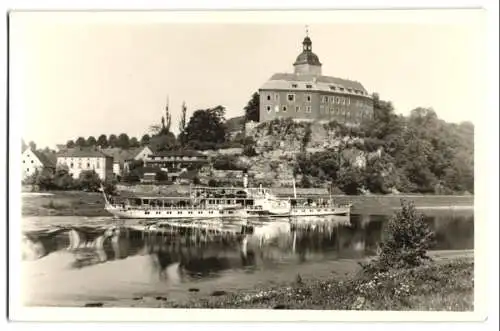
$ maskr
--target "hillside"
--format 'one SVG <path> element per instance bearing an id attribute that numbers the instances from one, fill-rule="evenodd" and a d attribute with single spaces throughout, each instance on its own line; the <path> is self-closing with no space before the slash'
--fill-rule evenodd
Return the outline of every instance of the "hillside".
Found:
<path id="1" fill-rule="evenodd" d="M 279 186 L 290 186 L 294 176 L 298 185 L 304 187 L 331 187 L 335 190 L 349 194 L 370 193 L 392 193 L 403 192 L 408 193 L 465 194 L 474 192 L 474 126 L 468 122 L 458 124 L 448 123 L 438 118 L 435 112 L 431 109 L 420 108 L 413 110 L 409 116 L 396 115 L 390 103 L 380 100 L 375 95 L 375 118 L 356 127 L 347 127 L 333 121 L 327 124 L 313 123 L 298 123 L 288 119 L 281 119 L 263 123 L 245 133 L 256 152 L 256 156 L 240 156 L 237 162 L 246 166 L 255 183 Z"/>

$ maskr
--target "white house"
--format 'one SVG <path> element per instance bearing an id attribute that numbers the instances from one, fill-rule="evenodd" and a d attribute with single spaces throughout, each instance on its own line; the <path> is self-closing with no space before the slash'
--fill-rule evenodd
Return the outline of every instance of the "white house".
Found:
<path id="1" fill-rule="evenodd" d="M 24 179 L 34 174 L 37 170 L 42 171 L 43 169 L 47 169 L 51 171 L 55 171 L 55 164 L 46 156 L 42 152 L 34 151 L 28 148 L 22 153 L 22 162 L 21 166 L 22 172 L 22 178 Z"/>
<path id="2" fill-rule="evenodd" d="M 145 146 L 140 148 L 139 148 L 134 151 L 133 152 L 133 159 L 136 160 L 141 160 L 145 161 L 148 157 L 149 156 L 153 154 L 153 150 L 149 146 Z"/>
<path id="3" fill-rule="evenodd" d="M 110 156 L 100 151 L 95 149 L 76 148 L 62 152 L 57 158 L 57 166 L 62 165 L 67 166 L 69 172 L 74 178 L 78 178 L 81 172 L 89 170 L 94 170 L 102 181 L 113 177 L 113 157 Z"/>

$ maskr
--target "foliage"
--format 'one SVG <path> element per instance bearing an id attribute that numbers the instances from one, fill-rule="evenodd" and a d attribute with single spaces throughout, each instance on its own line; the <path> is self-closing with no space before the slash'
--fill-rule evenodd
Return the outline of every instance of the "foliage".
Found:
<path id="1" fill-rule="evenodd" d="M 124 133 L 121 133 L 118 137 L 116 147 L 127 149 L 130 147 L 130 140 L 128 135 Z"/>
<path id="2" fill-rule="evenodd" d="M 342 166 L 337 173 L 337 179 L 335 183 L 337 187 L 341 189 L 345 194 L 350 195 L 356 195 L 360 193 L 363 187 L 365 176 L 363 171 L 359 167 L 350 165 L 351 166 Z"/>
<path id="3" fill-rule="evenodd" d="M 392 103 L 381 100 L 376 93 L 373 97 L 374 103 L 374 116 L 372 120 L 365 121 L 358 127 L 350 128 L 335 121 L 325 124 L 325 129 L 334 131 L 337 138 L 342 139 L 346 137 L 356 138 L 354 142 L 342 143 L 336 151 L 330 149 L 312 154 L 305 157 L 304 150 L 298 155 L 295 172 L 308 175 L 319 180 L 328 180 L 350 192 L 356 192 L 363 186 L 373 193 L 389 193 L 394 189 L 403 192 L 436 193 L 463 192 L 474 192 L 474 125 L 469 122 L 458 124 L 447 123 L 439 119 L 431 108 L 417 108 L 407 117 L 396 115 Z M 347 167 L 339 173 L 341 160 L 334 156 L 343 151 L 354 148 L 362 152 L 366 157 L 366 168 L 363 175 L 352 169 L 353 165 L 343 163 L 342 168 Z M 283 131 L 284 122 L 270 121 L 268 125 L 269 134 L 277 134 Z M 302 143 L 307 140 L 305 135 Z"/>
<path id="4" fill-rule="evenodd" d="M 181 135 L 184 131 L 186 126 L 186 116 L 187 108 L 185 102 L 183 102 L 181 110 L 181 117 L 179 123 L 179 132 Z"/>
<path id="5" fill-rule="evenodd" d="M 244 108 L 245 112 L 245 122 L 252 121 L 259 122 L 259 114 L 260 100 L 259 93 L 255 92 L 247 104 Z"/>
<path id="6" fill-rule="evenodd" d="M 36 143 L 34 141 L 30 141 L 29 144 L 29 146 L 32 151 L 36 151 L 37 147 Z"/>
<path id="7" fill-rule="evenodd" d="M 194 149 L 198 149 L 202 150 L 214 148 L 218 144 L 225 142 L 226 136 L 226 129 L 224 116 L 225 114 L 225 109 L 221 106 L 216 106 L 218 107 L 202 110 L 196 110 L 191 117 L 184 131 L 184 135 L 182 136 L 183 142 L 182 140 L 183 145 L 188 146 Z"/>
<path id="8" fill-rule="evenodd" d="M 383 272 L 392 269 L 411 268 L 421 265 L 424 261 L 429 260 L 427 253 L 433 242 L 434 234 L 429 228 L 424 219 L 424 215 L 417 212 L 412 202 L 407 202 L 401 199 L 401 210 L 395 213 L 386 226 L 385 233 L 385 237 L 380 245 L 380 254 L 369 264 L 364 266 L 365 271 L 372 271 Z"/>
<path id="9" fill-rule="evenodd" d="M 102 148 L 106 148 L 108 147 L 108 143 L 107 136 L 105 134 L 101 134 L 98 138 L 97 141 L 97 145 L 101 146 Z"/>
<path id="10" fill-rule="evenodd" d="M 145 146 L 149 144 L 150 142 L 150 138 L 151 138 L 149 134 L 144 134 L 142 137 L 140 142 L 142 146 Z"/>
<path id="11" fill-rule="evenodd" d="M 153 136 L 150 140 L 149 145 L 156 149 L 158 151 L 169 151 L 177 149 L 179 146 L 176 138 L 174 134 L 170 132 L 166 133 L 161 133 Z"/>
<path id="12" fill-rule="evenodd" d="M 86 145 L 86 139 L 83 137 L 78 137 L 76 141 L 75 140 L 75 145 L 79 147 L 85 147 Z"/>
<path id="13" fill-rule="evenodd" d="M 114 148 L 114 147 L 118 147 L 118 139 L 116 135 L 115 134 L 111 134 L 110 136 L 109 134 L 108 141 L 108 146 Z"/>
<path id="14" fill-rule="evenodd" d="M 240 162 L 237 156 L 229 155 L 219 155 L 214 158 L 213 163 L 213 168 L 217 170 L 245 170 L 248 168 Z"/>
<path id="15" fill-rule="evenodd" d="M 72 140 L 68 140 L 66 144 L 66 147 L 69 148 L 74 148 L 75 146 L 75 142 Z"/>
<path id="16" fill-rule="evenodd" d="M 93 192 L 98 191 L 100 187 L 101 181 L 97 173 L 93 170 L 88 170 L 86 171 L 82 171 L 80 174 L 78 179 L 80 188 L 81 190 Z"/>
<path id="17" fill-rule="evenodd" d="M 129 146 L 133 148 L 140 147 L 140 144 L 137 138 L 136 137 L 132 137 L 129 142 Z"/>
<path id="18" fill-rule="evenodd" d="M 96 146 L 97 142 L 96 138 L 93 136 L 89 136 L 86 141 L 86 146 Z"/>
<path id="19" fill-rule="evenodd" d="M 168 173 L 164 171 L 159 171 L 156 173 L 155 180 L 159 182 L 164 181 L 168 179 Z"/>

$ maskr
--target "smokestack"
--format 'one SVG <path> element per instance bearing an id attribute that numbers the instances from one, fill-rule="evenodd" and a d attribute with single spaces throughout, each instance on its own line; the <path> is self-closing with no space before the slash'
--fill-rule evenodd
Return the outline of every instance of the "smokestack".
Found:
<path id="1" fill-rule="evenodd" d="M 248 186 L 248 174 L 246 173 L 244 173 L 243 178 L 243 184 L 244 188 L 247 188 Z"/>

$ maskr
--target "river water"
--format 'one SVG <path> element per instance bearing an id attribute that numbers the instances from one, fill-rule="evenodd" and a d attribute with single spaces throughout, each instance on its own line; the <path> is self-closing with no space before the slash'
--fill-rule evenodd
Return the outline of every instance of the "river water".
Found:
<path id="1" fill-rule="evenodd" d="M 165 296 L 171 298 L 185 298 L 199 291 L 207 293 L 219 290 L 230 291 L 259 285 L 274 279 L 278 281 L 294 277 L 297 273 L 314 275 L 329 267 L 333 273 L 342 271 L 332 265 L 335 261 L 351 261 L 375 254 L 378 244 L 383 237 L 387 216 L 373 215 L 352 215 L 348 217 L 333 217 L 290 219 L 261 219 L 252 221 L 230 220 L 211 220 L 181 221 L 152 225 L 141 220 L 120 221 L 104 217 L 36 217 L 23 219 L 23 252 L 22 272 L 23 300 L 27 305 L 82 306 L 86 303 L 100 301 L 117 301 L 146 296 Z M 459 212 L 442 212 L 435 216 L 429 216 L 425 219 L 436 234 L 436 240 L 433 250 L 455 250 L 474 249 L 474 220 L 473 211 Z"/>

